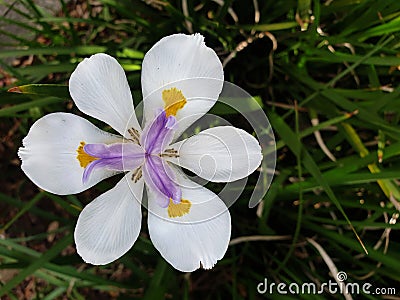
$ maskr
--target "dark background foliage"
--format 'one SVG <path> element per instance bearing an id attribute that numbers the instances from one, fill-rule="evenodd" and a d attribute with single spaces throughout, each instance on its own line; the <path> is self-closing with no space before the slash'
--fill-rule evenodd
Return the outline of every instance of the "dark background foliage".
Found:
<path id="1" fill-rule="evenodd" d="M 180 299 L 257 299 L 262 297 L 284 299 L 308 299 L 343 298 L 342 294 L 300 295 L 258 294 L 258 282 L 294 283 L 334 281 L 338 270 L 348 274 L 347 282 L 368 283 L 381 288 L 397 287 L 400 278 L 399 191 L 400 137 L 399 117 L 400 33 L 400 0 L 256 1 L 207 1 L 127 0 L 53 1 L 60 7 L 51 12 L 32 0 L 2 2 L 0 53 L 0 128 L 1 132 L 0 157 L 0 275 L 2 299 Z M 225 66 L 225 79 L 245 89 L 258 99 L 271 122 L 277 140 L 277 169 L 270 190 L 259 206 L 249 210 L 248 199 L 258 174 L 251 176 L 243 196 L 230 208 L 232 219 L 232 238 L 245 237 L 242 241 L 229 247 L 225 257 L 210 271 L 200 270 L 190 274 L 183 274 L 175 270 L 161 258 L 149 240 L 145 217 L 139 240 L 125 256 L 110 265 L 99 267 L 84 264 L 75 251 L 72 234 L 80 209 L 96 196 L 110 188 L 118 179 L 108 180 L 81 194 L 62 197 L 38 190 L 21 171 L 16 153 L 21 141 L 35 120 L 50 112 L 63 111 L 81 114 L 70 99 L 65 87 L 71 72 L 82 58 L 98 52 L 105 52 L 116 57 L 126 70 L 136 104 L 141 101 L 140 68 L 144 53 L 162 37 L 176 32 L 204 34 L 207 46 L 214 48 Z M 238 115 L 217 107 L 213 112 L 248 130 Z M 37 83 L 56 84 L 60 86 L 37 86 L 24 93 L 6 92 L 11 87 Z M 388 296 L 363 294 L 352 298 L 374 299 Z M 91 120 L 103 128 L 104 124 Z"/>

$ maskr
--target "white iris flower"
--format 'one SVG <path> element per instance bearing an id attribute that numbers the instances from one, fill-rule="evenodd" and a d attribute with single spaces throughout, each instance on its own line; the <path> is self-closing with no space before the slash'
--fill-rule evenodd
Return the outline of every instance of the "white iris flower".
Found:
<path id="1" fill-rule="evenodd" d="M 151 240 L 163 257 L 178 270 L 189 272 L 202 267 L 209 270 L 224 256 L 230 239 L 231 223 L 229 211 L 223 201 L 214 193 L 189 179 L 177 166 L 185 168 L 205 179 L 216 182 L 228 182 L 244 178 L 253 172 L 260 164 L 262 157 L 260 145 L 254 137 L 242 130 L 231 126 L 223 126 L 211 128 L 180 142 L 173 143 L 191 124 L 202 116 L 215 104 L 223 85 L 223 68 L 215 52 L 206 46 L 201 35 L 176 34 L 161 39 L 144 57 L 141 77 L 144 106 L 143 130 L 136 118 L 130 89 L 123 69 L 114 58 L 105 54 L 96 54 L 81 62 L 71 76 L 69 83 L 70 94 L 78 108 L 83 112 L 108 124 L 121 135 L 116 135 L 101 130 L 83 118 L 69 113 L 55 113 L 44 116 L 33 124 L 19 151 L 23 171 L 39 187 L 49 192 L 61 195 L 80 193 L 106 178 L 121 172 L 126 173 L 115 187 L 96 198 L 81 211 L 74 234 L 77 251 L 84 261 L 97 265 L 107 264 L 121 257 L 133 246 L 140 232 L 142 215 L 141 207 L 144 185 L 147 189 L 148 201 L 148 227 Z"/>

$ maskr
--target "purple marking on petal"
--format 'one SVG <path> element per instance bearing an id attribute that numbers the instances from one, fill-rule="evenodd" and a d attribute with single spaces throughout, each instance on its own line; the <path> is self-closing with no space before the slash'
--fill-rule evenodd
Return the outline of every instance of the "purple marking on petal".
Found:
<path id="1" fill-rule="evenodd" d="M 166 111 L 160 111 L 152 122 L 146 126 L 146 127 L 143 131 L 141 138 L 141 143 L 144 147 L 147 154 L 158 154 L 162 152 L 166 146 L 170 144 L 173 138 L 174 131 L 174 127 L 176 123 L 176 118 L 173 116 L 166 117 Z"/>
<path id="2" fill-rule="evenodd" d="M 159 205 L 163 207 L 167 207 L 171 198 L 174 203 L 180 203 L 182 197 L 182 193 L 180 188 L 177 183 L 175 175 L 172 169 L 168 165 L 165 161 L 158 156 L 149 155 L 147 158 L 143 168 L 143 172 L 145 181 L 149 188 L 158 193 L 161 199 L 157 199 Z"/>
<path id="3" fill-rule="evenodd" d="M 131 143 L 115 144 L 108 145 L 102 144 L 86 144 L 83 149 L 88 154 L 99 159 L 93 161 L 89 164 L 88 164 L 84 170 L 82 179 L 83 183 L 87 182 L 91 173 L 97 169 L 104 168 L 111 170 L 123 172 L 121 171 L 133 170 L 143 164 L 145 156 L 143 149 L 138 145 Z"/>
<path id="4" fill-rule="evenodd" d="M 169 129 L 174 129 L 173 127 L 175 126 L 176 122 L 176 118 L 173 116 L 169 116 L 167 119 L 167 121 L 165 125 L 166 128 Z"/>
<path id="5" fill-rule="evenodd" d="M 90 163 L 85 167 L 82 178 L 82 183 L 85 184 L 86 184 L 88 180 L 90 175 L 99 163 L 102 160 L 97 160 Z"/>
<path id="6" fill-rule="evenodd" d="M 111 145 L 99 144 L 86 144 L 83 149 L 86 153 L 94 157 L 99 158 L 116 158 L 124 156 L 125 157 L 143 157 L 144 153 L 143 148 L 137 144 L 131 143 L 116 143 Z"/>

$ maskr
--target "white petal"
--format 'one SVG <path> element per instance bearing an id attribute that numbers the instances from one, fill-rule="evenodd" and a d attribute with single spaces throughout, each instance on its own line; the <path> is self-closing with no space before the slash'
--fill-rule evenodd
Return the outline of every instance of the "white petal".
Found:
<path id="1" fill-rule="evenodd" d="M 132 97 L 125 73 L 121 66 L 116 59 L 106 54 L 100 53 L 91 56 L 90 58 L 85 58 L 77 67 L 70 77 L 69 86 L 70 94 L 78 108 L 83 112 L 108 124 L 122 135 L 128 138 L 127 129 L 134 128 L 140 131 L 140 127 L 134 113 L 134 109 Z"/>
<path id="2" fill-rule="evenodd" d="M 192 35 L 176 34 L 162 39 L 151 48 L 145 55 L 142 66 L 142 87 L 144 102 L 144 114 L 146 123 L 151 121 L 160 108 L 164 109 L 164 103 L 162 99 L 162 91 L 174 87 L 181 90 L 187 101 L 186 105 L 178 111 L 176 117 L 180 124 L 180 130 L 177 131 L 175 137 L 177 137 L 196 120 L 208 111 L 215 103 L 222 89 L 223 83 L 223 70 L 222 65 L 218 57 L 214 51 L 206 46 L 204 42 L 204 37 L 199 34 Z"/>
<path id="3" fill-rule="evenodd" d="M 22 169 L 25 173 L 36 185 L 45 190 L 57 194 L 71 194 L 78 193 L 87 189 L 102 180 L 115 174 L 115 171 L 101 170 L 97 170 L 92 173 L 87 183 L 83 184 L 82 179 L 84 168 L 81 167 L 77 157 L 77 150 L 81 142 L 90 143 L 110 143 L 121 142 L 122 138 L 111 134 L 101 130 L 86 120 L 76 115 L 65 113 L 54 113 L 45 116 L 35 122 L 30 129 L 28 134 L 23 140 L 23 146 L 19 149 L 18 154 L 22 161 Z"/>
<path id="4" fill-rule="evenodd" d="M 167 261 L 175 268 L 183 272 L 190 272 L 202 267 L 206 269 L 212 268 L 226 253 L 230 238 L 231 228 L 231 221 L 229 212 L 223 201 L 215 194 L 209 190 L 191 181 L 181 174 L 177 174 L 178 180 L 182 187 L 182 197 L 192 203 L 189 213 L 180 217 L 172 218 L 168 217 L 167 208 L 162 208 L 158 205 L 155 198 L 157 194 L 148 189 L 148 200 L 149 209 L 148 222 L 150 237 L 154 245 L 164 258 Z"/>
<path id="5" fill-rule="evenodd" d="M 85 207 L 80 214 L 75 229 L 74 235 L 77 251 L 84 261 L 96 265 L 102 265 L 107 264 L 117 259 L 123 255 L 132 247 L 140 232 L 141 222 L 141 201 L 143 189 L 143 178 L 134 184 L 131 179 L 131 174 L 127 174 L 114 188 L 99 196 Z"/>
<path id="6" fill-rule="evenodd" d="M 216 182 L 231 182 L 245 177 L 254 172 L 261 162 L 262 158 L 261 148 L 258 142 L 253 136 L 241 129 L 230 126 L 221 126 L 207 129 L 185 140 L 178 142 L 170 147 L 178 150 L 179 158 L 166 158 L 169 160 L 193 172 L 199 176 L 205 179 Z"/>

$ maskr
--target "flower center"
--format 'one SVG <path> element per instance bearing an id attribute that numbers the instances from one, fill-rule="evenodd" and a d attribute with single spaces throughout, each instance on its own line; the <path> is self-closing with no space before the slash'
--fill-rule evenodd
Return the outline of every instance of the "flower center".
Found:
<path id="1" fill-rule="evenodd" d="M 182 199 L 181 189 L 176 180 L 173 169 L 162 157 L 178 157 L 179 153 L 173 148 L 166 149 L 168 145 L 172 142 L 177 124 L 175 117 L 179 110 L 183 108 L 187 102 L 182 92 L 176 88 L 171 88 L 162 91 L 162 98 L 165 104 L 164 109 L 160 109 L 157 115 L 152 122 L 145 127 L 141 135 L 138 130 L 132 128 L 127 131 L 131 137 L 128 142 L 109 144 L 88 144 L 82 141 L 76 150 L 79 163 L 84 170 L 83 175 L 83 183 L 87 182 L 91 174 L 97 169 L 107 169 L 113 171 L 133 171 L 131 179 L 134 183 L 138 182 L 144 175 L 144 180 L 151 190 L 157 194 L 157 200 L 160 206 L 167 208 L 169 218 L 183 217 L 182 216 L 189 213 L 191 206 L 190 200 Z"/>

